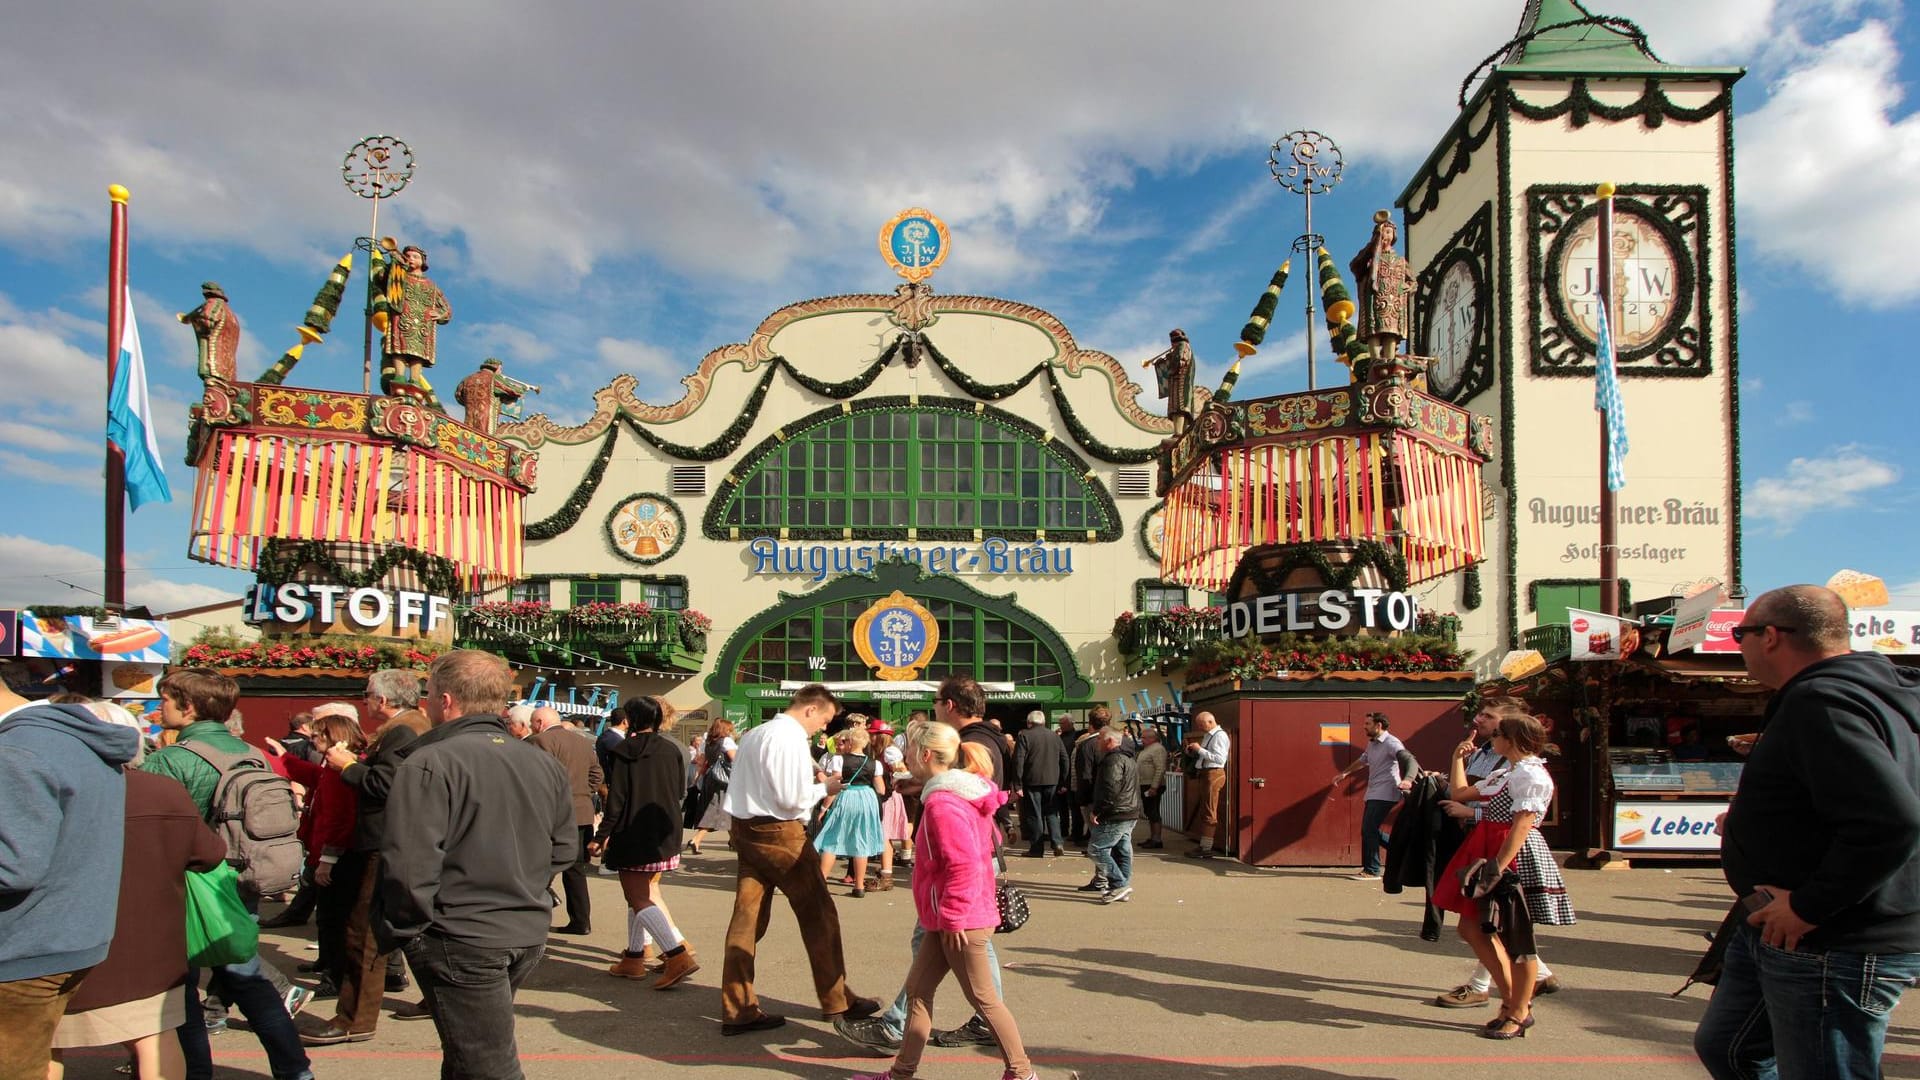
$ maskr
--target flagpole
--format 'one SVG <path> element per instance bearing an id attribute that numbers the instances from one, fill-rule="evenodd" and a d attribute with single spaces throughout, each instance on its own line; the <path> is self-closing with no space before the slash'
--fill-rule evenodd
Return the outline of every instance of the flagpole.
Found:
<path id="1" fill-rule="evenodd" d="M 1607 482 L 1609 451 L 1611 436 L 1609 415 L 1605 410 L 1599 410 L 1600 423 L 1599 458 L 1600 467 L 1599 518 L 1600 602 L 1602 614 L 1620 616 L 1620 601 L 1618 571 L 1617 517 L 1615 493 Z M 1597 225 L 1597 268 L 1596 299 L 1601 301 L 1597 312 L 1607 323 L 1608 336 L 1617 343 L 1616 300 L 1613 294 L 1612 238 L 1613 234 L 1613 197 L 1616 187 L 1608 181 L 1597 186 L 1596 194 L 1599 198 Z"/>
<path id="2" fill-rule="evenodd" d="M 125 496 L 125 451 L 108 438 L 106 449 L 105 474 L 105 605 L 112 612 L 125 607 L 124 533 Z M 110 396 L 118 366 L 125 320 L 124 303 L 127 284 L 127 205 L 129 191 L 115 183 L 108 188 L 111 205 L 111 216 L 108 279 L 107 388 Z"/>

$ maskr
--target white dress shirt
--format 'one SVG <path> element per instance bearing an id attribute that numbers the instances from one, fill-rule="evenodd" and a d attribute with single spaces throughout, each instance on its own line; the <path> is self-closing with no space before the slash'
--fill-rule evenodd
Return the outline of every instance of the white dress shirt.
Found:
<path id="1" fill-rule="evenodd" d="M 1197 764 L 1200 769 L 1209 769 L 1224 768 L 1228 761 L 1230 746 L 1230 738 L 1223 728 L 1215 727 L 1203 737 L 1199 750 Z"/>
<path id="2" fill-rule="evenodd" d="M 780 820 L 799 820 L 807 816 L 813 806 L 827 796 L 826 786 L 815 781 L 815 763 L 809 752 L 807 734 L 797 719 L 783 712 L 744 734 L 740 739 L 724 807 L 729 816 L 741 818 L 769 817 Z"/>

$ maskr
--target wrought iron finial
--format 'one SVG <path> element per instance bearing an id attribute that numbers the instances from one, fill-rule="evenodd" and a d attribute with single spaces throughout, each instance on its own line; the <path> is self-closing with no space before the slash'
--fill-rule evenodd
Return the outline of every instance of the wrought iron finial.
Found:
<path id="1" fill-rule="evenodd" d="M 347 154 L 342 165 L 343 180 L 347 188 L 360 197 L 377 200 L 394 196 L 406 187 L 414 172 L 414 155 L 406 143 L 392 136 L 376 135 L 360 140 Z"/>
<path id="2" fill-rule="evenodd" d="M 1288 191 L 1308 196 L 1327 193 L 1339 183 L 1343 173 L 1344 159 L 1338 146 L 1324 134 L 1309 130 L 1296 130 L 1283 136 L 1272 144 L 1269 157 L 1270 171 L 1277 182 Z"/>

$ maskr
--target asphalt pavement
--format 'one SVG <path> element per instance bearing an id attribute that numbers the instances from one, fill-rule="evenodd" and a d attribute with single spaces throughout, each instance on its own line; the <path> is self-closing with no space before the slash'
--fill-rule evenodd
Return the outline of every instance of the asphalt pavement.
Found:
<path id="1" fill-rule="evenodd" d="M 1377 885 L 1345 879 L 1352 869 L 1253 869 L 1230 861 L 1182 858 L 1168 852 L 1139 852 L 1132 900 L 1106 907 L 1076 890 L 1092 872 L 1086 858 L 1012 859 L 1012 876 L 1031 896 L 1033 918 L 1021 931 L 997 938 L 1009 1001 L 1042 1077 L 1091 1080 L 1375 1078 L 1397 1080 L 1563 1076 L 1697 1079 L 1705 1075 L 1691 1053 L 1691 1037 L 1708 995 L 1703 986 L 1672 999 L 1731 900 L 1717 869 L 1566 871 L 1580 925 L 1543 929 L 1540 951 L 1565 988 L 1536 1004 L 1537 1025 L 1524 1040 L 1492 1043 L 1474 1034 L 1493 1009 L 1445 1010 L 1427 1002 L 1464 979 L 1470 956 L 1449 925 L 1438 943 L 1420 941 L 1420 894 L 1385 895 Z M 665 992 L 605 974 L 624 942 L 624 910 L 615 878 L 593 876 L 594 934 L 550 939 L 545 962 L 518 996 L 517 1036 L 525 1071 L 532 1080 L 666 1075 L 711 1080 L 780 1077 L 826 1080 L 886 1066 L 840 1039 L 820 1016 L 795 921 L 782 903 L 759 953 L 757 987 L 765 1008 L 790 1017 L 785 1028 L 732 1038 L 719 1032 L 719 980 L 735 865 L 720 836 L 665 882 L 666 901 L 703 965 L 686 983 Z M 853 899 L 835 884 L 852 988 L 865 996 L 892 998 L 906 970 L 914 910 L 904 870 L 898 888 Z M 375 1041 L 311 1050 L 317 1077 L 417 1080 L 439 1066 L 433 1025 L 383 1018 Z M 918 1075 L 933 1080 L 996 1078 L 999 1061 L 990 1048 L 930 1049 Z M 1884 1070 L 1888 1077 L 1920 1077 L 1920 1031 L 1911 997 L 1894 1015 Z M 233 1029 L 212 1040 L 219 1074 L 267 1076 L 264 1055 L 236 1017 Z M 311 929 L 263 934 L 263 946 L 288 969 L 312 956 Z M 115 1080 L 116 1053 L 87 1051 L 69 1059 L 73 1080 Z M 950 981 L 934 1002 L 937 1028 L 965 1021 L 967 1007 Z"/>

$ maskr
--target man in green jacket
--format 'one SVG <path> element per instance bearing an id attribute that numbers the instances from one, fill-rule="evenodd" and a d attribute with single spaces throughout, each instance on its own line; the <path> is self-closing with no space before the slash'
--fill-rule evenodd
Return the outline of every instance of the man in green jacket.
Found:
<path id="1" fill-rule="evenodd" d="M 243 963 L 213 968 L 211 988 L 221 1002 L 212 1019 L 203 1019 L 196 992 L 197 976 L 189 979 L 187 1020 L 179 1030 L 190 1078 L 211 1077 L 211 1057 L 207 1034 L 225 1028 L 226 1003 L 238 1006 L 265 1051 L 275 1080 L 312 1080 L 311 1065 L 292 1018 L 312 998 L 312 991 L 294 985 L 257 955 Z M 252 753 L 252 748 L 229 732 L 225 720 L 233 713 L 240 689 L 231 678 L 208 668 L 172 668 L 159 684 L 162 728 L 176 732 L 174 744 L 146 757 L 142 770 L 175 778 L 186 788 L 205 819 L 210 817 L 220 773 L 181 743 L 201 743 L 213 751 Z"/>

